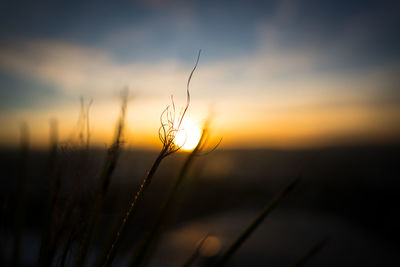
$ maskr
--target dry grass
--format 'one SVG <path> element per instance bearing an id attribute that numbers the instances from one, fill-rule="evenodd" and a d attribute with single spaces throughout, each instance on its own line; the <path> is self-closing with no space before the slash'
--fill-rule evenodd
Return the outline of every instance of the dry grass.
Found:
<path id="1" fill-rule="evenodd" d="M 172 106 L 167 107 L 162 113 L 160 117 L 161 125 L 159 129 L 159 137 L 162 144 L 162 148 L 159 154 L 156 158 L 153 164 L 142 181 L 135 195 L 131 199 L 124 216 L 113 237 L 108 250 L 107 250 L 104 261 L 102 265 L 103 267 L 112 265 L 119 243 L 121 237 L 124 233 L 127 222 L 136 212 L 138 204 L 142 199 L 147 188 L 150 184 L 159 166 L 164 158 L 178 151 L 181 148 L 175 144 L 175 135 L 179 132 L 182 123 L 190 104 L 190 94 L 189 87 L 193 74 L 197 67 L 201 52 L 199 51 L 196 63 L 189 76 L 186 88 L 186 104 L 183 110 L 177 116 L 175 105 L 172 97 L 171 96 Z"/>
<path id="2" fill-rule="evenodd" d="M 103 169 L 100 175 L 98 188 L 95 197 L 92 209 L 90 212 L 90 216 L 86 225 L 81 241 L 78 254 L 75 260 L 75 266 L 82 266 L 85 264 L 88 252 L 98 223 L 101 210 L 103 209 L 105 197 L 109 187 L 112 175 L 116 167 L 123 141 L 123 136 L 125 125 L 125 120 L 128 97 L 128 89 L 124 89 L 121 94 L 121 107 L 119 119 L 116 129 L 114 140 L 111 146 L 109 147 L 103 167 Z M 87 128 L 87 134 L 89 135 L 89 128 Z M 89 136 L 85 139 L 89 142 Z"/>
<path id="3" fill-rule="evenodd" d="M 184 162 L 174 183 L 170 191 L 166 200 L 162 205 L 156 220 L 152 228 L 146 236 L 144 240 L 137 250 L 133 252 L 128 266 L 139 266 L 143 264 L 144 260 L 150 258 L 151 251 L 153 251 L 157 244 L 156 243 L 160 240 L 161 232 L 161 228 L 176 196 L 179 188 L 187 174 L 195 158 L 201 154 L 207 144 L 209 128 L 209 124 L 207 121 L 203 127 L 200 139 L 198 143 L 194 149 L 189 154 Z"/>

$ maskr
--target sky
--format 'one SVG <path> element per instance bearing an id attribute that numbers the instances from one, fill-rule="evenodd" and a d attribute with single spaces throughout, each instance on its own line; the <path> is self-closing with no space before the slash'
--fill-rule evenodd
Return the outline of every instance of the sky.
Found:
<path id="1" fill-rule="evenodd" d="M 200 126 L 212 114 L 211 132 L 216 139 L 223 138 L 221 146 L 229 148 L 255 148 L 276 147 L 289 148 L 368 143 L 389 143 L 398 141 L 400 134 L 400 34 L 399 1 L 316 1 L 310 0 L 288 1 L 168 1 L 164 0 L 118 1 L 15 1 L 3 0 L 0 11 L 0 146 L 16 146 L 19 141 L 19 129 L 22 122 L 28 123 L 31 146 L 39 147 L 48 145 L 50 120 L 58 121 L 60 140 L 70 140 L 76 131 L 80 108 L 80 97 L 88 104 L 91 99 L 90 114 L 91 141 L 96 146 L 106 146 L 112 139 L 119 112 L 121 90 L 128 87 L 130 93 L 125 136 L 127 147 L 155 148 L 160 146 L 157 134 L 160 114 L 170 102 L 172 94 L 177 106 L 185 106 L 186 81 L 195 63 L 198 51 L 202 50 L 200 62 L 191 82 L 191 105 L 186 118 Z"/>

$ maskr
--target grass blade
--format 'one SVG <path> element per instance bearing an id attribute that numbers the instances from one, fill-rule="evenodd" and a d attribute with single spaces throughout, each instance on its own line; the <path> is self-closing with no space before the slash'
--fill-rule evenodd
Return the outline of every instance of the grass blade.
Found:
<path id="1" fill-rule="evenodd" d="M 205 242 L 209 236 L 208 234 L 203 238 L 202 238 L 198 244 L 198 245 L 193 253 L 182 266 L 183 267 L 187 267 L 191 266 L 198 257 L 200 252 L 200 250 Z"/>
<path id="2" fill-rule="evenodd" d="M 328 238 L 326 238 L 320 241 L 312 247 L 301 257 L 290 265 L 288 266 L 293 267 L 301 267 L 305 265 L 309 260 L 319 252 L 320 252 L 323 247 L 327 244 L 328 240 Z"/>
<path id="3" fill-rule="evenodd" d="M 113 173 L 116 167 L 120 152 L 125 124 L 125 119 L 128 96 L 128 92 L 127 89 L 122 92 L 121 96 L 122 100 L 120 116 L 119 118 L 113 143 L 110 147 L 107 152 L 106 158 L 103 169 L 100 176 L 100 182 L 96 194 L 92 210 L 82 238 L 77 256 L 75 260 L 75 267 L 84 266 L 90 245 L 94 235 L 101 211 L 104 205 L 105 198 L 111 179 Z M 87 124 L 87 131 L 89 134 L 89 127 Z M 86 139 L 89 140 L 89 135 Z"/>
<path id="4" fill-rule="evenodd" d="M 264 208 L 255 218 L 243 231 L 239 236 L 228 248 L 216 261 L 213 266 L 222 266 L 239 248 L 248 238 L 273 209 L 296 185 L 299 179 L 299 176 L 291 182 L 267 204 Z"/>

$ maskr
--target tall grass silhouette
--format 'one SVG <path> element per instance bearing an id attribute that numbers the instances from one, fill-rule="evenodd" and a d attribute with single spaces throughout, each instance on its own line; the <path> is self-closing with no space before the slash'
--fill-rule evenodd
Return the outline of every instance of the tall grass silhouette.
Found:
<path id="1" fill-rule="evenodd" d="M 114 140 L 108 150 L 102 172 L 101 172 L 98 186 L 90 216 L 84 231 L 75 265 L 76 266 L 82 266 L 85 264 L 86 258 L 99 218 L 100 213 L 103 207 L 106 194 L 110 185 L 111 177 L 115 169 L 123 141 L 123 134 L 125 126 L 125 120 L 128 97 L 128 90 L 126 87 L 121 94 L 121 107 L 119 120 L 116 129 Z M 87 128 L 87 132 L 89 136 L 89 129 Z M 90 140 L 88 135 L 87 140 Z"/>
<path id="2" fill-rule="evenodd" d="M 214 263 L 213 266 L 221 266 L 225 264 L 232 256 L 257 228 L 264 220 L 270 213 L 281 201 L 295 186 L 298 183 L 299 177 L 297 177 L 292 181 L 281 191 L 266 205 L 263 209 L 253 220 L 242 232 Z"/>
<path id="3" fill-rule="evenodd" d="M 314 245 L 308 250 L 300 257 L 291 264 L 290 263 L 289 267 L 300 267 L 305 266 L 307 262 L 324 248 L 329 240 L 329 238 L 327 237 L 318 242 Z"/>
<path id="4" fill-rule="evenodd" d="M 111 241 L 109 248 L 106 253 L 105 259 L 102 266 L 110 266 L 114 259 L 119 243 L 121 237 L 124 233 L 127 222 L 136 212 L 138 204 L 142 199 L 147 188 L 150 184 L 159 166 L 164 158 L 178 151 L 181 147 L 175 144 L 175 135 L 179 132 L 182 123 L 190 104 L 190 93 L 189 88 L 192 77 L 197 67 L 201 54 L 201 50 L 200 50 L 194 67 L 191 72 L 187 81 L 186 88 L 186 104 L 183 110 L 179 114 L 177 117 L 176 113 L 176 109 L 173 97 L 171 97 L 172 106 L 168 106 L 162 113 L 160 117 L 161 125 L 159 129 L 159 138 L 162 144 L 162 148 L 159 154 L 154 161 L 152 166 L 141 183 L 136 193 L 130 201 L 126 212 Z"/>
<path id="5" fill-rule="evenodd" d="M 156 220 L 148 234 L 146 236 L 144 240 L 137 250 L 133 252 L 128 266 L 138 266 L 142 265 L 145 260 L 152 255 L 149 255 L 156 245 L 157 242 L 160 238 L 161 232 L 161 228 L 169 211 L 178 191 L 178 189 L 187 175 L 188 171 L 193 163 L 195 157 L 199 156 L 204 149 L 207 143 L 209 135 L 209 121 L 206 121 L 203 127 L 201 135 L 198 143 L 194 149 L 189 154 L 184 162 L 174 183 L 171 189 L 168 194 L 166 201 L 162 205 Z"/>

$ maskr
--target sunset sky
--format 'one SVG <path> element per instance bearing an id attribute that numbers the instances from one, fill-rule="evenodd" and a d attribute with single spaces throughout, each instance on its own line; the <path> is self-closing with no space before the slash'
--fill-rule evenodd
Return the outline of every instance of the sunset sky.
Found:
<path id="1" fill-rule="evenodd" d="M 215 138 L 223 137 L 222 146 L 227 148 L 242 147 L 254 148 L 271 147 L 307 147 L 342 144 L 396 142 L 400 135 L 400 6 L 399 1 L 206 1 L 202 0 L 190 1 L 143 0 L 139 1 L 16 1 L 4 0 L 0 6 L 0 144 L 4 146 L 16 145 L 19 141 L 19 126 L 23 120 L 28 123 L 32 147 L 47 146 L 50 119 L 58 120 L 60 140 L 66 140 L 73 132 L 78 119 L 81 95 L 87 101 L 93 99 L 90 117 L 93 144 L 103 146 L 110 143 L 119 112 L 119 94 L 124 87 L 128 87 L 131 95 L 128 108 L 126 141 L 128 146 L 152 148 L 160 146 L 157 135 L 160 114 L 170 102 L 170 95 L 174 95 L 177 107 L 185 105 L 185 85 L 200 48 L 203 52 L 191 84 L 192 100 L 188 118 L 200 126 L 210 113 L 214 114 L 212 128 Z"/>

